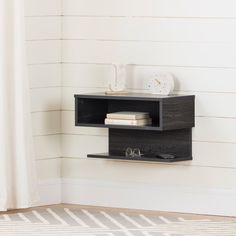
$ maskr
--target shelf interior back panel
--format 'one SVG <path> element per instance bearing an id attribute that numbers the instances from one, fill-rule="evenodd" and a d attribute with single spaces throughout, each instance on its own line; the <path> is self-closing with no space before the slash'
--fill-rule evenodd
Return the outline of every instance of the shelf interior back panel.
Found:
<path id="1" fill-rule="evenodd" d="M 159 102 L 153 101 L 143 101 L 139 100 L 135 101 L 129 100 L 109 100 L 108 103 L 108 112 L 110 113 L 122 111 L 142 112 L 146 112 L 150 114 L 150 118 L 152 118 L 152 126 L 159 127 L 160 122 L 160 118 L 159 113 L 160 109 Z"/>

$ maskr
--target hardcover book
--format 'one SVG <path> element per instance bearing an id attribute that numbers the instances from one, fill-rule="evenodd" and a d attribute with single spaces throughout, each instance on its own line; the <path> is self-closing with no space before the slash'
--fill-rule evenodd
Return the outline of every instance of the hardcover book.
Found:
<path id="1" fill-rule="evenodd" d="M 110 119 L 114 119 L 129 120 L 133 120 L 149 118 L 149 113 L 145 112 L 138 112 L 124 111 L 120 111 L 122 112 L 109 113 L 107 114 L 107 118 Z"/>
<path id="2" fill-rule="evenodd" d="M 123 119 L 110 119 L 106 118 L 105 120 L 105 124 L 110 125 L 128 125 L 141 126 L 148 125 L 152 124 L 152 119 L 150 118 L 144 119 L 130 120 L 126 119 L 122 120 Z"/>

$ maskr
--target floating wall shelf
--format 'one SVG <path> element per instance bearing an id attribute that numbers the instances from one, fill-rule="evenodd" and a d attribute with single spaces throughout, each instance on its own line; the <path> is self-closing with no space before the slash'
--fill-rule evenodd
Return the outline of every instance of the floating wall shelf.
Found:
<path id="1" fill-rule="evenodd" d="M 155 161 L 168 162 L 192 160 L 192 127 L 194 127 L 194 101 L 195 97 L 192 95 L 185 96 L 180 95 L 162 96 L 147 94 L 138 94 L 132 93 L 128 95 L 106 95 L 102 93 L 91 94 L 75 95 L 75 126 L 109 128 L 109 148 L 108 153 L 102 154 L 89 154 L 88 157 L 95 158 L 117 159 L 126 160 Z M 146 126 L 109 125 L 105 125 L 104 122 L 107 113 L 117 112 L 120 111 L 125 111 L 148 112 L 153 120 L 152 125 Z M 125 157 L 125 151 L 127 147 L 135 148 L 139 148 L 144 155 L 142 157 L 132 158 Z M 170 154 L 176 157 L 173 159 L 167 159 L 157 158 L 161 154 Z"/>

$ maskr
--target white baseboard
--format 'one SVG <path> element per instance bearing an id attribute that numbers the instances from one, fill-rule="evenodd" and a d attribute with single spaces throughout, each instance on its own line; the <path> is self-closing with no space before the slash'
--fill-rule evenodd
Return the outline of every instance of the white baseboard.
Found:
<path id="1" fill-rule="evenodd" d="M 128 183 L 106 182 L 86 180 L 68 179 L 54 179 L 52 180 L 48 180 L 40 181 L 39 185 L 40 201 L 39 206 L 46 205 L 61 204 L 59 203 L 110 207 L 151 210 L 188 213 L 230 216 L 236 216 L 236 206 L 235 202 L 236 198 L 236 190 L 210 189 L 206 189 L 167 187 L 133 183 Z"/>
<path id="2" fill-rule="evenodd" d="M 131 183 L 127 183 L 105 182 L 85 180 L 67 179 L 62 179 L 62 203 L 109 207 L 118 208 L 140 209 L 188 213 L 203 214 L 229 216 L 236 216 L 236 190 L 212 189 L 203 189 L 175 187 L 163 187 L 143 184 Z"/>
<path id="3" fill-rule="evenodd" d="M 60 179 L 56 179 L 44 180 L 39 182 L 39 188 L 40 202 L 36 205 L 39 206 L 48 205 L 59 204 L 62 202 L 61 195 L 62 197 L 61 186 L 61 179 L 59 178 Z"/>

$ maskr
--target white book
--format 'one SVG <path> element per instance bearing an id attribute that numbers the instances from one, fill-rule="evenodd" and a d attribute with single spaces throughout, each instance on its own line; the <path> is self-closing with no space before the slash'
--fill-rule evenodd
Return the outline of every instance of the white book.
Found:
<path id="1" fill-rule="evenodd" d="M 138 126 L 151 125 L 152 123 L 152 119 L 150 118 L 145 119 L 131 120 L 123 119 L 125 120 L 119 119 L 110 119 L 106 118 L 105 120 L 105 124 L 110 125 L 131 125 Z"/>
<path id="2" fill-rule="evenodd" d="M 107 118 L 110 119 L 114 119 L 129 120 L 133 120 L 149 118 L 149 113 L 145 112 L 138 112 L 124 111 L 120 111 L 122 112 L 109 113 L 107 114 Z"/>

